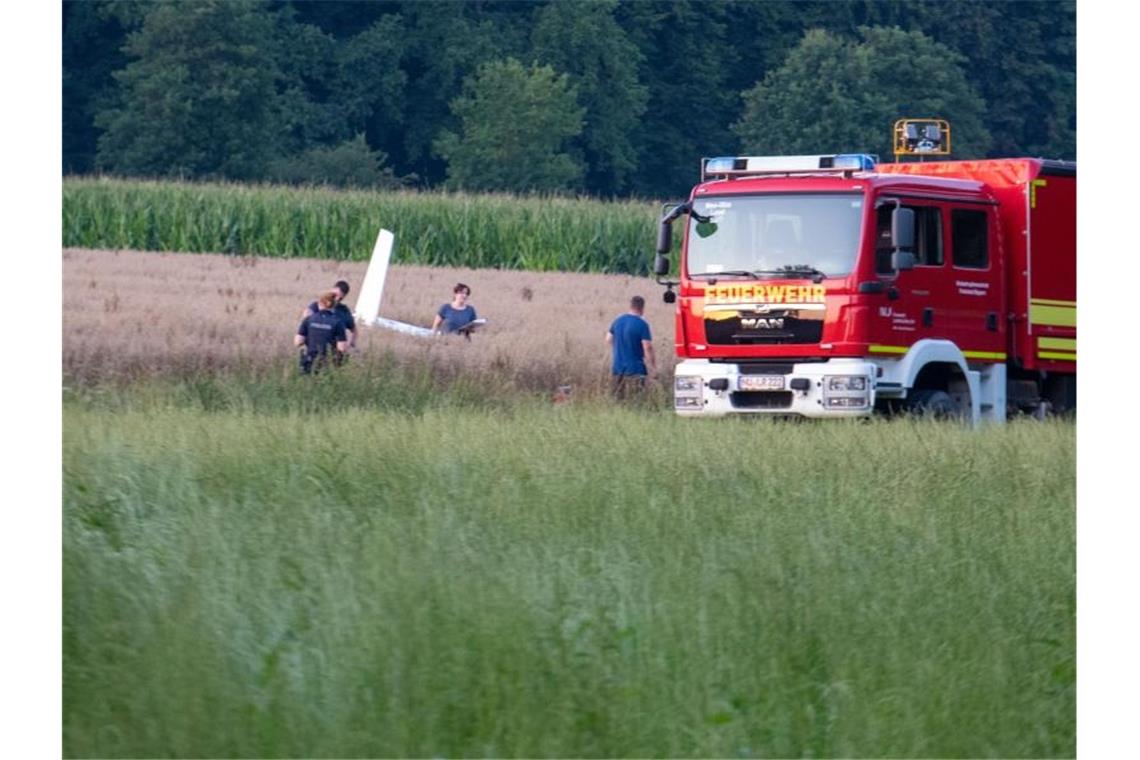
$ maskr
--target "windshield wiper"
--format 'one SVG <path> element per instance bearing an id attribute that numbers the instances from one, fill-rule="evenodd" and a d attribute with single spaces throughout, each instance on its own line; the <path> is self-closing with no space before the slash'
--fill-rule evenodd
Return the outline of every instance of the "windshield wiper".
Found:
<path id="1" fill-rule="evenodd" d="M 780 271 L 790 273 L 803 273 L 810 274 L 813 282 L 818 284 L 827 276 L 826 273 L 810 265 L 804 264 L 795 264 L 793 265 L 786 265 L 780 268 Z"/>
<path id="2" fill-rule="evenodd" d="M 710 284 L 715 284 L 718 279 L 725 276 L 732 276 L 755 277 L 757 273 L 746 270 L 726 270 L 719 272 L 707 272 L 690 274 L 690 278 L 708 278 Z"/>

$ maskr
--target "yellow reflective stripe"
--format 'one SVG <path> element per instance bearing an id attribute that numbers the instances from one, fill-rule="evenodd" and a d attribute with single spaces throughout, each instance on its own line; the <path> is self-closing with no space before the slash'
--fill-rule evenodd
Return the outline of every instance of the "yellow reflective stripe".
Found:
<path id="1" fill-rule="evenodd" d="M 1058 349 L 1075 352 L 1077 349 L 1077 344 L 1076 339 L 1048 337 L 1039 337 L 1038 344 L 1039 349 Z"/>
<path id="2" fill-rule="evenodd" d="M 1030 302 L 1030 323 L 1037 325 L 1076 327 L 1077 321 L 1077 312 L 1075 306 L 1063 306 L 1043 305 L 1036 302 Z"/>
<path id="3" fill-rule="evenodd" d="M 1069 361 L 1076 361 L 1077 357 L 1076 353 L 1068 353 L 1045 351 L 1038 351 L 1038 358 L 1049 359 L 1053 359 Z"/>
<path id="4" fill-rule="evenodd" d="M 963 356 L 967 358 L 981 359 L 1006 360 L 1007 354 L 1000 352 L 972 351 L 963 351 Z M 873 353 L 905 354 L 910 347 L 873 344 L 869 346 L 868 350 Z"/>
<path id="5" fill-rule="evenodd" d="M 1059 300 L 1039 298 L 1031 298 L 1030 301 L 1034 304 L 1046 305 L 1076 307 L 1076 301 Z"/>
<path id="6" fill-rule="evenodd" d="M 1031 208 L 1035 208 L 1036 204 L 1036 191 L 1038 187 L 1043 187 L 1047 185 L 1047 181 L 1042 179 L 1034 179 L 1030 186 L 1030 204 Z"/>

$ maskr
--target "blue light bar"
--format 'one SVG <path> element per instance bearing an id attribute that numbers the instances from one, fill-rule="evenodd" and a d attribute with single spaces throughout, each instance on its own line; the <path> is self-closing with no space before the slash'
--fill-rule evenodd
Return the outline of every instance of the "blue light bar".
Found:
<path id="1" fill-rule="evenodd" d="M 704 171 L 711 173 L 715 173 L 730 172 L 734 170 L 734 165 L 737 159 L 734 157 L 716 157 L 708 160 Z"/>
<path id="2" fill-rule="evenodd" d="M 873 171 L 875 167 L 875 162 L 872 156 L 865 154 L 843 154 L 834 156 L 833 163 L 833 168 L 838 169 L 854 171 Z"/>
<path id="3" fill-rule="evenodd" d="M 873 171 L 875 167 L 875 158 L 867 154 L 823 154 L 819 155 L 776 156 L 725 156 L 706 159 L 703 168 L 702 177 L 715 176 L 738 176 L 772 174 Z"/>

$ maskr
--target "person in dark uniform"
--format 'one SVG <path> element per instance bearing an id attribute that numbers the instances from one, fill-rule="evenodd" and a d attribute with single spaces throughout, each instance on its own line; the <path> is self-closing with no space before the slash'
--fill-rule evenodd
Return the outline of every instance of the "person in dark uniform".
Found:
<path id="1" fill-rule="evenodd" d="M 316 302 L 318 309 L 316 313 L 307 315 L 302 321 L 294 338 L 294 345 L 301 348 L 300 363 L 301 374 L 308 374 L 318 371 L 327 364 L 329 355 L 332 354 L 334 364 L 340 364 L 343 356 L 349 346 L 343 321 L 333 310 L 337 302 L 336 292 L 330 291 L 320 295 Z"/>
<path id="2" fill-rule="evenodd" d="M 336 281 L 332 292 L 336 295 L 336 301 L 332 310 L 344 324 L 349 348 L 352 349 L 356 347 L 357 332 L 354 317 L 351 311 L 343 302 L 350 290 L 349 285 L 345 280 Z M 301 315 L 302 319 L 308 316 L 314 315 L 319 312 L 319 303 L 315 301 L 308 305 Z"/>

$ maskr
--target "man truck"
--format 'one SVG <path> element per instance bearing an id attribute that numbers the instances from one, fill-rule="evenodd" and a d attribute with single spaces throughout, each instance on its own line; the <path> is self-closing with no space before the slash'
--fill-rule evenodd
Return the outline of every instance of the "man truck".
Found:
<path id="1" fill-rule="evenodd" d="M 716 416 L 741 413 L 816 417 L 854 417 L 894 411 L 1001 421 L 1009 414 L 1074 411 L 1076 399 L 1076 163 L 1030 158 L 878 164 L 867 154 L 835 155 L 715 158 L 702 160 L 701 179 L 685 202 L 672 207 L 660 221 L 654 269 L 675 312 L 674 408 L 679 415 Z M 669 280 L 672 225 L 684 220 L 676 280 Z"/>

